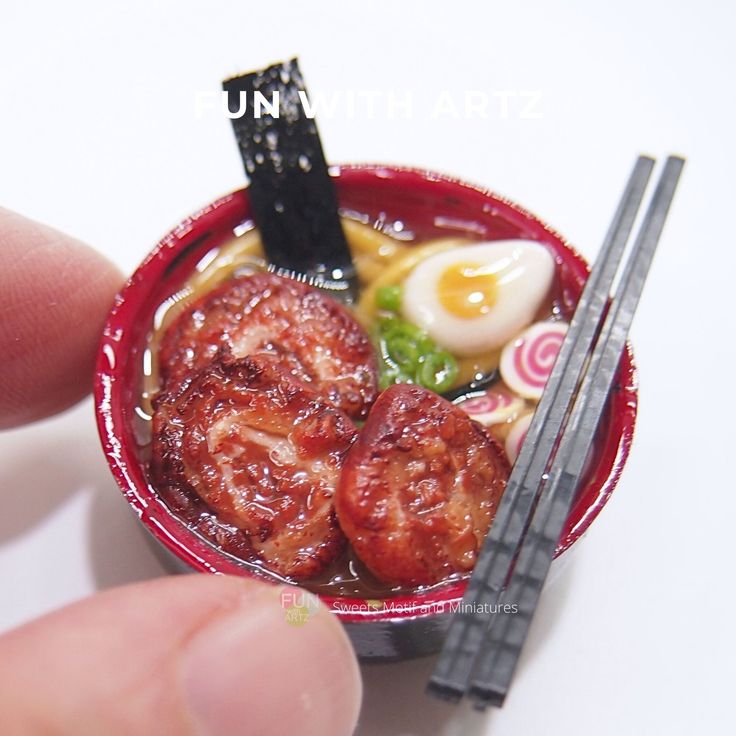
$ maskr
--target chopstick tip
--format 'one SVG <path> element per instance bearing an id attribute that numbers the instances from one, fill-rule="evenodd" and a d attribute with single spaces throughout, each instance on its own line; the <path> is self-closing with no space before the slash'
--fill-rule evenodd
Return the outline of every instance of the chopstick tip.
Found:
<path id="1" fill-rule="evenodd" d="M 670 154 L 667 158 L 666 164 L 673 165 L 678 165 L 681 169 L 685 165 L 686 161 L 686 157 L 678 154 Z"/>
<path id="2" fill-rule="evenodd" d="M 464 692 L 448 682 L 441 679 L 436 676 L 432 676 L 426 685 L 425 692 L 437 699 L 454 704 L 459 703 L 463 696 Z"/>
<path id="3" fill-rule="evenodd" d="M 470 687 L 469 696 L 472 701 L 474 709 L 483 712 L 490 706 L 497 708 L 503 707 L 507 694 L 505 690 L 483 687 L 476 682 Z"/>

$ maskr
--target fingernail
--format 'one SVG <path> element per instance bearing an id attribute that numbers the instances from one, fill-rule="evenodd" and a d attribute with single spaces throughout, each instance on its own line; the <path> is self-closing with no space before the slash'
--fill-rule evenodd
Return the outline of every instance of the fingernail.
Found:
<path id="1" fill-rule="evenodd" d="M 357 721 L 362 691 L 359 672 L 352 648 L 339 622 L 322 606 L 299 606 L 301 591 L 295 588 L 271 588 L 245 598 L 239 609 L 211 622 L 189 642 L 181 660 L 183 692 L 195 729 L 202 736 L 229 736 L 237 734 L 290 734 L 332 736 L 352 734 Z"/>

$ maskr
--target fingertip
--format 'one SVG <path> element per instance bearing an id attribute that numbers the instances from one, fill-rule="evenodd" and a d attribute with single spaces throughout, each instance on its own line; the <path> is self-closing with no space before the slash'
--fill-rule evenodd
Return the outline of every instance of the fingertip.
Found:
<path id="1" fill-rule="evenodd" d="M 299 733 L 303 736 L 344 736 L 353 732 L 357 722 L 362 696 L 362 685 L 356 658 L 343 628 L 334 616 L 321 604 L 308 609 L 292 601 L 305 595 L 303 591 L 288 587 L 285 598 L 283 592 L 258 599 L 257 606 L 226 617 L 204 631 L 189 646 L 182 662 L 182 685 L 198 730 L 204 736 L 222 736 L 243 731 L 255 733 Z M 236 689 L 239 682 L 248 692 Z M 291 615 L 296 609 L 301 609 L 298 616 Z"/>
<path id="2" fill-rule="evenodd" d="M 341 624 L 322 605 L 312 606 L 297 626 L 289 613 L 294 595 L 302 595 L 300 588 L 288 587 L 291 598 L 285 599 L 280 588 L 250 579 L 210 575 L 187 575 L 146 582 L 108 591 L 51 614 L 0 637 L 0 712 L 8 733 L 25 733 L 48 730 L 63 736 L 80 733 L 134 734 L 174 733 L 184 736 L 228 736 L 239 733 L 339 736 L 352 733 L 358 717 L 362 693 L 357 661 Z"/>
<path id="3" fill-rule="evenodd" d="M 47 416 L 68 407 L 83 397 L 91 387 L 94 358 L 106 314 L 123 279 L 117 268 L 104 257 L 79 241 L 8 210 L 0 208 L 0 248 L 3 264 L 0 274 L 0 352 L 4 357 L 0 365 L 0 429 L 12 427 Z"/>

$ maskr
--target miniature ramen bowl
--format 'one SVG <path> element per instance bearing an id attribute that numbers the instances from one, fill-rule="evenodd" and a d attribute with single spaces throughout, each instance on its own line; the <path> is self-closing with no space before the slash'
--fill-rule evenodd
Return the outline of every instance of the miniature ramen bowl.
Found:
<path id="1" fill-rule="evenodd" d="M 206 253 L 253 224 L 247 189 L 226 195 L 186 219 L 160 241 L 122 289 L 107 320 L 96 364 L 95 401 L 98 427 L 108 463 L 124 495 L 169 560 L 172 571 L 218 573 L 261 578 L 254 569 L 223 551 L 188 527 L 166 505 L 148 481 L 146 439 L 141 436 L 141 420 L 137 414 L 146 342 L 157 307 L 180 287 Z M 478 240 L 526 238 L 546 244 L 556 259 L 560 302 L 571 314 L 589 272 L 585 261 L 557 233 L 522 208 L 490 192 L 445 176 L 422 170 L 375 165 L 335 166 L 332 171 L 342 213 L 390 228 L 396 233 L 413 233 L 417 242 L 439 237 L 458 236 Z M 343 623 L 360 658 L 371 660 L 389 660 L 425 655 L 438 651 L 451 616 L 462 598 L 468 579 L 461 579 L 381 600 L 319 596 Z M 631 351 L 626 347 L 585 477 L 555 553 L 561 556 L 583 535 L 609 498 L 621 474 L 631 444 L 637 408 L 636 376 Z"/>

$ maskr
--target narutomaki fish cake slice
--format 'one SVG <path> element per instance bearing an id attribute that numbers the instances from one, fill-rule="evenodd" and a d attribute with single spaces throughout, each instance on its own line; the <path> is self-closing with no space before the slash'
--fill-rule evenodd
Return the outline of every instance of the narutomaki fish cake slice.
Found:
<path id="1" fill-rule="evenodd" d="M 377 362 L 369 337 L 352 315 L 329 296 L 299 281 L 267 273 L 257 273 L 227 281 L 194 303 L 173 322 L 163 337 L 158 358 L 164 389 L 181 382 L 225 352 L 238 359 L 263 352 L 277 356 L 292 374 L 307 382 L 331 403 L 353 418 L 363 418 L 375 398 L 377 389 Z"/>
<path id="2" fill-rule="evenodd" d="M 275 358 L 260 356 L 234 361 L 218 360 L 182 385 L 156 399 L 153 423 L 152 479 L 161 490 L 195 494 L 215 513 L 221 522 L 234 526 L 246 536 L 254 555 L 275 572 L 297 579 L 313 577 L 340 554 L 346 542 L 336 520 L 333 497 L 345 455 L 357 433 L 349 418 L 283 369 Z"/>
<path id="3" fill-rule="evenodd" d="M 510 469 L 502 449 L 479 425 L 445 399 L 419 386 L 398 384 L 388 388 L 379 396 L 357 441 L 348 453 L 335 500 L 339 522 L 358 556 L 375 575 L 385 582 L 403 585 L 433 584 L 453 573 L 471 571 L 506 484 Z"/>

